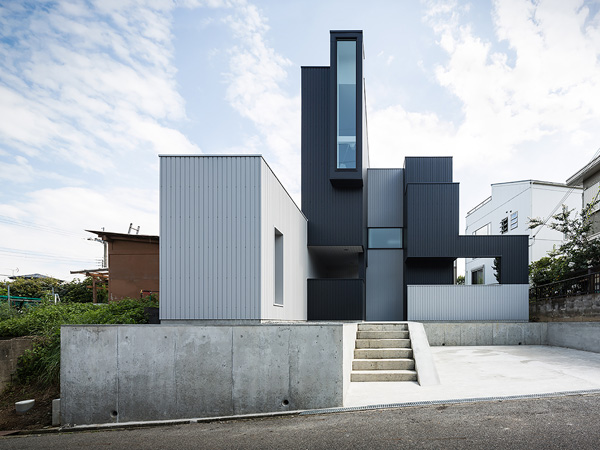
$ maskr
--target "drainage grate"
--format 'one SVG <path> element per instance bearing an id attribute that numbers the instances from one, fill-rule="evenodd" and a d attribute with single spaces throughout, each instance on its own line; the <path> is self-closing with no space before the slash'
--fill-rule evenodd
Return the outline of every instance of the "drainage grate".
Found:
<path id="1" fill-rule="evenodd" d="M 510 400 L 559 397 L 566 396 L 589 394 L 600 394 L 600 389 L 590 389 L 592 390 L 566 391 L 549 393 L 516 395 L 506 396 L 484 397 L 458 399 L 440 400 L 433 400 L 386 404 L 368 405 L 364 406 L 346 407 L 332 408 L 304 411 L 299 413 L 299 415 L 308 415 L 369 410 L 399 408 L 406 407 L 434 405 L 471 403 L 492 401 L 505 400 Z"/>

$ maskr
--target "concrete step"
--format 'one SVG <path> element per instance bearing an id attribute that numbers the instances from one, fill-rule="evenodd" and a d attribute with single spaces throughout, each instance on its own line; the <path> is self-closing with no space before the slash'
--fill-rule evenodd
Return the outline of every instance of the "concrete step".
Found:
<path id="1" fill-rule="evenodd" d="M 355 371 L 351 373 L 351 382 L 379 382 L 402 381 L 417 381 L 417 373 L 413 370 L 368 370 L 364 371 Z"/>
<path id="2" fill-rule="evenodd" d="M 370 348 L 410 348 L 410 339 L 357 339 L 355 346 L 357 349 Z"/>
<path id="3" fill-rule="evenodd" d="M 354 359 L 386 359 L 409 358 L 413 358 L 413 352 L 411 348 L 383 349 L 372 348 L 370 349 L 354 349 Z"/>
<path id="4" fill-rule="evenodd" d="M 415 364 L 413 359 L 404 358 L 400 359 L 354 359 L 352 365 L 352 370 L 390 370 L 414 370 Z"/>
<path id="5" fill-rule="evenodd" d="M 409 326 L 405 323 L 361 323 L 357 325 L 359 331 L 407 331 Z"/>
<path id="6" fill-rule="evenodd" d="M 357 339 L 409 339 L 409 331 L 357 331 Z"/>

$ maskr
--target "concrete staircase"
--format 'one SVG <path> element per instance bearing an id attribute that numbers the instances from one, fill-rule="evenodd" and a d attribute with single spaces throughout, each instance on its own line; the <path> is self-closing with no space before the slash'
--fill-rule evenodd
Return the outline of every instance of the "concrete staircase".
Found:
<path id="1" fill-rule="evenodd" d="M 352 367 L 351 382 L 380 382 L 417 381 L 417 377 L 407 323 L 372 324 L 364 323 L 358 325 L 357 336 Z"/>

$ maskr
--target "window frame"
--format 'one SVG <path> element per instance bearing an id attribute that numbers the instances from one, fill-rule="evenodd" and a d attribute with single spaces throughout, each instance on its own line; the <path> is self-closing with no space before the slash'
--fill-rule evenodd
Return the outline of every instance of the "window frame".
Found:
<path id="1" fill-rule="evenodd" d="M 367 248 L 370 250 L 400 250 L 404 249 L 404 227 L 368 227 L 367 232 Z M 371 230 L 400 230 L 400 247 L 371 247 Z"/>

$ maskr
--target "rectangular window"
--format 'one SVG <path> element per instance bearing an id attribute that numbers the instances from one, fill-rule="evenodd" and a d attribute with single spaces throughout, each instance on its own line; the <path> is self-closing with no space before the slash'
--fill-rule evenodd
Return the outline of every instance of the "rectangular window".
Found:
<path id="1" fill-rule="evenodd" d="M 370 228 L 368 231 L 368 248 L 373 249 L 402 249 L 402 228 Z"/>
<path id="2" fill-rule="evenodd" d="M 283 246 L 283 234 L 275 228 L 275 238 L 274 245 L 275 249 L 274 268 L 274 304 L 277 305 L 283 306 L 284 289 L 283 288 L 284 261 Z"/>
<path id="3" fill-rule="evenodd" d="M 490 235 L 491 233 L 491 223 L 489 223 L 485 225 L 476 230 L 471 234 L 475 235 Z"/>
<path id="4" fill-rule="evenodd" d="M 502 219 L 500 223 L 500 233 L 503 234 L 507 233 L 508 231 L 508 219 L 507 217 L 503 219 Z"/>
<path id="5" fill-rule="evenodd" d="M 357 114 L 356 109 L 356 40 L 337 40 L 337 169 L 356 169 L 356 118 Z"/>
<path id="6" fill-rule="evenodd" d="M 510 218 L 510 229 L 516 229 L 518 226 L 518 212 L 512 212 Z"/>
<path id="7" fill-rule="evenodd" d="M 471 272 L 471 284 L 475 285 L 478 284 L 484 284 L 484 271 L 483 267 L 480 268 Z"/>

